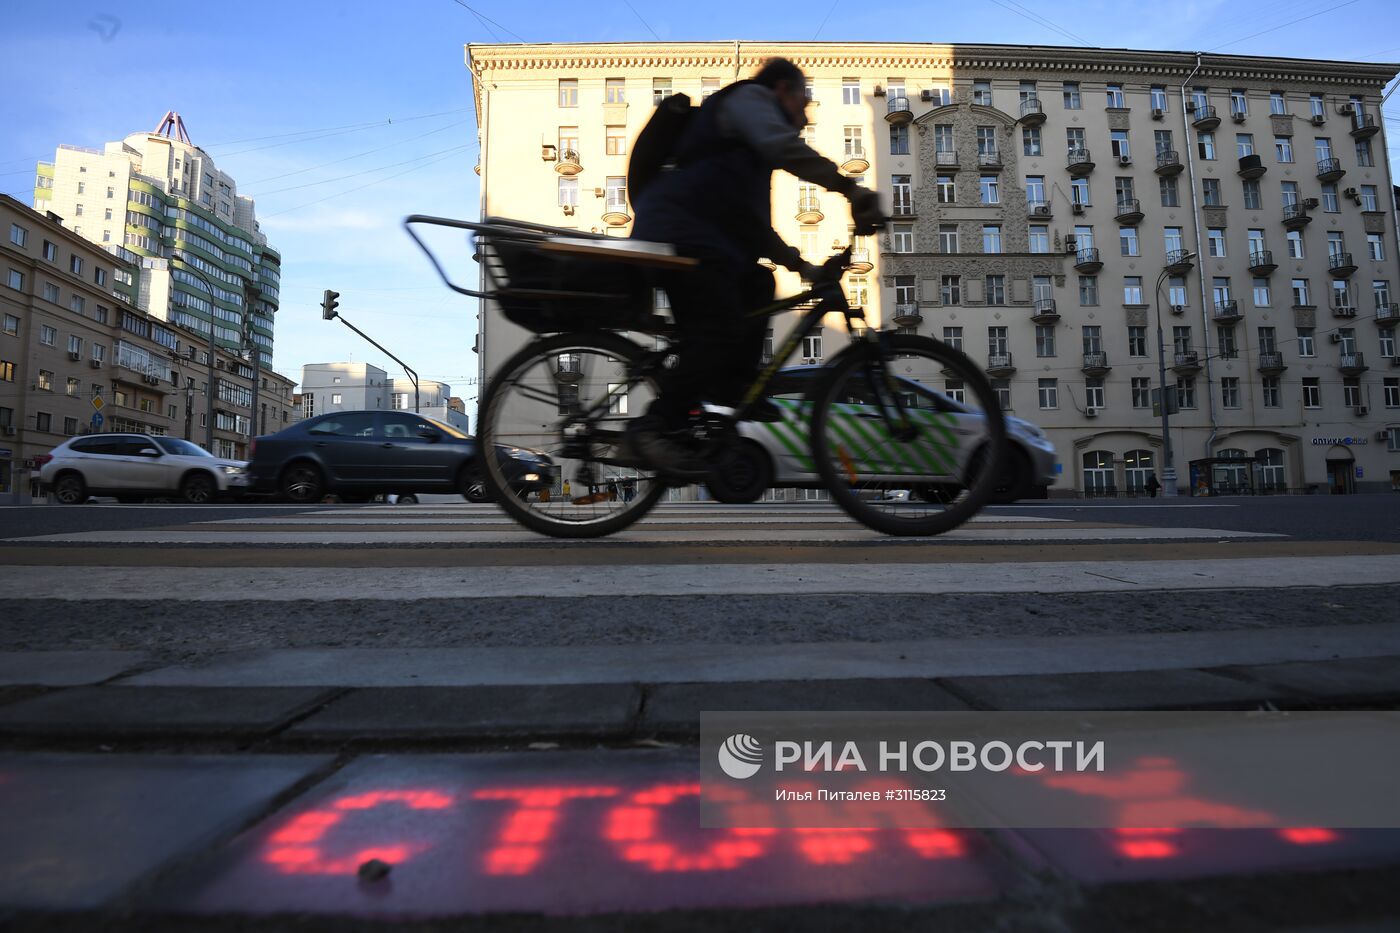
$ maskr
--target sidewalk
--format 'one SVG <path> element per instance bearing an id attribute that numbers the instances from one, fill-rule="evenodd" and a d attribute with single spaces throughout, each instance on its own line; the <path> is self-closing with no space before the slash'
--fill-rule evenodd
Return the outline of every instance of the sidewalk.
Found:
<path id="1" fill-rule="evenodd" d="M 437 650 L 437 666 L 405 652 L 285 651 L 217 659 L 199 667 L 162 666 L 129 652 L 0 653 L 0 918 L 11 929 L 348 929 L 445 928 L 432 918 L 472 916 L 480 929 L 928 929 L 1220 930 L 1287 929 L 1364 933 L 1400 921 L 1400 832 L 1307 830 L 1161 832 L 1143 838 L 1128 831 L 779 831 L 737 843 L 695 826 L 699 710 L 788 709 L 845 710 L 1295 708 L 1391 706 L 1400 700 L 1400 656 L 1375 653 L 1392 635 L 1371 625 L 1369 636 L 1332 626 L 1326 646 L 1314 629 L 1279 633 L 1275 658 L 1340 653 L 1337 659 L 1234 665 L 1218 643 L 1176 646 L 1177 667 L 1151 669 L 1131 642 L 1079 639 L 1086 670 L 1028 674 L 1036 645 L 1005 645 L 999 675 L 958 673 L 955 645 L 939 644 L 910 661 L 926 676 L 724 680 L 722 657 L 673 669 L 713 671 L 705 680 L 607 680 L 595 683 L 470 683 L 443 675 L 466 660 Z"/>

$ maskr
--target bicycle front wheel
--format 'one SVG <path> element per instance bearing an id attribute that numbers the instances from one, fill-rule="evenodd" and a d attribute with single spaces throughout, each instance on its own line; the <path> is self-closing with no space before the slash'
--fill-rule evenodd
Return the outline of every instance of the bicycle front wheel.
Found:
<path id="1" fill-rule="evenodd" d="M 494 500 L 512 517 L 535 532 L 563 538 L 599 537 L 619 531 L 645 515 L 666 491 L 666 485 L 652 469 L 628 460 L 620 439 L 630 417 L 645 410 L 658 391 L 653 367 L 647 367 L 648 353 L 632 342 L 608 333 L 559 334 L 533 341 L 505 362 L 492 379 L 479 407 L 478 443 L 484 452 L 496 445 L 522 447 L 549 453 L 557 471 L 549 490 L 519 495 L 507 456 L 483 456 L 483 477 Z"/>
<path id="2" fill-rule="evenodd" d="M 877 344 L 861 345 L 836 362 L 815 392 L 811 441 L 819 473 L 835 501 L 847 514 L 874 530 L 893 535 L 935 535 L 957 528 L 975 515 L 996 491 L 1006 455 L 1005 422 L 995 391 L 982 371 L 962 352 L 928 337 L 893 335 L 883 352 Z M 932 388 L 936 380 L 944 385 L 946 392 Z"/>

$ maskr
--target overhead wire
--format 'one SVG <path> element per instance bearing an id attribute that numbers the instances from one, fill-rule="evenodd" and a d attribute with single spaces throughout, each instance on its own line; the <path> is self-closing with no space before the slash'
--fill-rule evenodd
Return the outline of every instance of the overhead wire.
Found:
<path id="1" fill-rule="evenodd" d="M 294 176 L 368 155 L 384 151 L 407 142 L 418 140 L 453 128 L 466 125 L 467 121 L 455 121 L 447 125 L 416 136 L 394 142 L 378 148 L 322 163 L 294 171 L 256 180 L 246 183 L 248 187 L 266 182 Z"/>
<path id="2" fill-rule="evenodd" d="M 448 150 L 437 158 L 409 168 L 397 173 L 308 202 L 281 210 L 265 214 L 260 214 L 260 218 L 268 218 L 288 213 L 338 198 L 343 196 L 404 175 L 438 164 L 451 158 L 458 152 L 469 149 L 471 145 L 464 145 L 452 150 Z"/>
<path id="3" fill-rule="evenodd" d="M 833 0 L 826 14 L 817 28 L 811 40 L 816 41 L 827 23 L 839 0 Z"/>
<path id="4" fill-rule="evenodd" d="M 1053 22 L 1019 5 L 1013 0 L 991 0 L 992 3 L 1012 13 L 1037 25 L 1050 29 L 1072 41 L 1085 46 L 1093 45 L 1089 41 L 1072 33 Z"/>
<path id="5" fill-rule="evenodd" d="M 469 11 L 474 16 L 485 25 L 490 24 L 495 26 L 524 44 L 527 40 L 476 10 L 462 0 L 453 0 L 453 2 Z M 499 38 L 495 33 L 488 25 L 486 27 L 499 42 Z"/>
<path id="6" fill-rule="evenodd" d="M 1345 0 L 1345 2 L 1288 21 L 1214 47 L 1205 51 L 1213 52 L 1287 27 L 1354 4 L 1359 0 Z"/>
<path id="7" fill-rule="evenodd" d="M 647 29 L 657 41 L 661 41 L 660 37 L 647 21 L 636 9 L 629 0 L 622 0 L 628 8 Z"/>
<path id="8" fill-rule="evenodd" d="M 467 143 L 399 162 L 380 166 L 345 175 L 313 182 L 267 191 L 254 192 L 251 196 L 258 197 L 265 197 L 285 192 L 323 185 L 358 177 L 375 172 L 423 161 L 450 152 L 456 152 L 474 147 L 475 143 Z"/>

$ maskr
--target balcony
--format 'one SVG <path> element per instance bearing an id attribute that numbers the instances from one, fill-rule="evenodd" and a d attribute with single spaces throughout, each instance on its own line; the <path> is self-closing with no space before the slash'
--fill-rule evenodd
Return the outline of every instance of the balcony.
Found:
<path id="1" fill-rule="evenodd" d="M 796 219 L 799 223 L 808 224 L 818 223 L 825 218 L 820 208 L 820 203 L 818 198 L 814 196 L 805 196 L 800 198 L 796 215 Z"/>
<path id="2" fill-rule="evenodd" d="M 1214 106 L 1206 105 L 1197 107 L 1192 122 L 1192 127 L 1199 131 L 1212 131 L 1220 124 L 1220 118 L 1218 112 Z"/>
<path id="3" fill-rule="evenodd" d="M 1033 301 L 1031 320 L 1038 324 L 1049 324 L 1058 322 L 1060 318 L 1057 309 L 1056 299 L 1052 298 L 1040 298 Z"/>
<path id="4" fill-rule="evenodd" d="M 871 252 L 867 249 L 853 249 L 851 255 L 851 259 L 849 267 L 849 271 L 859 274 L 863 274 L 869 272 L 873 268 L 873 264 L 871 260 Z"/>
<path id="5" fill-rule="evenodd" d="M 1400 304 L 1394 303 L 1385 303 L 1377 305 L 1376 309 L 1375 320 L 1378 325 L 1385 326 L 1390 326 L 1394 325 L 1400 321 Z"/>
<path id="6" fill-rule="evenodd" d="M 1260 276 L 1267 276 L 1277 269 L 1277 265 L 1272 258 L 1272 252 L 1268 250 L 1251 251 L 1248 269 L 1252 274 Z"/>
<path id="7" fill-rule="evenodd" d="M 1338 159 L 1333 158 L 1318 160 L 1316 174 L 1319 181 L 1326 183 L 1333 182 L 1341 178 L 1345 173 Z"/>
<path id="8" fill-rule="evenodd" d="M 1001 157 L 998 148 L 985 151 L 979 151 L 978 156 L 978 168 L 989 171 L 1000 171 L 1003 166 Z"/>
<path id="9" fill-rule="evenodd" d="M 1088 274 L 1098 272 L 1103 266 L 1098 248 L 1090 247 L 1076 250 L 1074 266 L 1077 271 Z"/>
<path id="10" fill-rule="evenodd" d="M 1143 219 L 1143 212 L 1138 199 L 1129 198 L 1118 201 L 1115 217 L 1120 223 L 1128 225 L 1136 225 Z"/>
<path id="11" fill-rule="evenodd" d="M 1264 374 L 1277 374 L 1286 370 L 1286 365 L 1283 360 L 1282 354 L 1277 352 L 1261 352 L 1258 357 L 1257 370 Z"/>
<path id="12" fill-rule="evenodd" d="M 1012 355 L 1008 353 L 997 353 L 989 355 L 986 373 L 990 376 L 997 378 L 1012 375 L 1015 371 Z"/>
<path id="13" fill-rule="evenodd" d="M 611 226 L 621 226 L 630 222 L 631 218 L 627 208 L 627 204 L 625 196 L 620 197 L 614 194 L 609 194 L 607 198 L 605 212 L 602 216 L 602 221 Z"/>
<path id="14" fill-rule="evenodd" d="M 1165 261 L 1165 270 L 1170 274 L 1183 274 L 1190 271 L 1193 267 L 1191 254 L 1187 250 L 1178 249 L 1167 251 Z"/>
<path id="15" fill-rule="evenodd" d="M 578 356 L 570 355 L 559 355 L 556 362 L 555 377 L 557 381 L 569 384 L 578 383 L 582 378 L 581 360 Z"/>
<path id="16" fill-rule="evenodd" d="M 1330 305 L 1332 317 L 1338 319 L 1353 319 L 1357 317 L 1358 313 L 1358 309 L 1353 305 L 1342 303 L 1334 303 Z"/>
<path id="17" fill-rule="evenodd" d="M 954 151 L 937 150 L 935 153 L 935 159 L 936 167 L 956 170 L 959 166 L 959 160 L 958 153 Z"/>
<path id="18" fill-rule="evenodd" d="M 895 306 L 893 320 L 896 325 L 902 327 L 918 326 L 923 322 L 923 318 L 916 303 L 897 303 Z"/>
<path id="19" fill-rule="evenodd" d="M 1231 299 L 1215 302 L 1213 318 L 1218 324 L 1232 324 L 1238 322 L 1242 317 L 1238 301 Z"/>
<path id="20" fill-rule="evenodd" d="M 1083 353 L 1083 361 L 1082 370 L 1085 375 L 1092 377 L 1106 375 L 1110 369 L 1105 352 Z"/>
<path id="21" fill-rule="evenodd" d="M 582 169 L 578 151 L 574 149 L 561 149 L 555 164 L 555 169 L 558 174 L 566 176 L 573 176 L 579 174 Z"/>
<path id="22" fill-rule="evenodd" d="M 900 96 L 888 98 L 886 118 L 888 123 L 898 126 L 908 125 L 912 120 L 912 111 L 907 97 Z"/>
<path id="23" fill-rule="evenodd" d="M 1238 167 L 1237 174 L 1240 178 L 1248 180 L 1258 178 L 1264 175 L 1268 168 L 1263 165 L 1260 155 L 1252 154 L 1240 157 Z"/>
<path id="24" fill-rule="evenodd" d="M 1174 150 L 1159 150 L 1156 154 L 1156 163 L 1154 172 L 1160 176 L 1169 176 L 1176 175 L 1182 172 L 1184 167 L 1182 163 L 1178 152 Z"/>
<path id="25" fill-rule="evenodd" d="M 1283 223 L 1289 230 L 1300 229 L 1312 221 L 1307 209 L 1300 204 L 1285 204 L 1283 210 Z"/>
<path id="26" fill-rule="evenodd" d="M 1067 154 L 1067 168 L 1070 174 L 1075 177 L 1082 177 L 1092 172 L 1095 166 L 1091 159 L 1091 152 L 1087 149 L 1070 149 Z"/>
<path id="27" fill-rule="evenodd" d="M 862 148 L 855 147 L 845 153 L 844 159 L 840 166 L 840 170 L 847 175 L 861 175 L 869 169 L 870 163 Z"/>
<path id="28" fill-rule="evenodd" d="M 1201 365 L 1198 352 L 1193 351 L 1188 352 L 1179 352 L 1175 354 L 1172 369 L 1179 374 L 1190 375 L 1200 371 Z"/>
<path id="29" fill-rule="evenodd" d="M 1375 135 L 1379 129 L 1376 119 L 1368 115 L 1358 114 L 1352 118 L 1352 126 L 1350 130 L 1351 135 L 1357 139 L 1365 139 Z"/>
<path id="30" fill-rule="evenodd" d="M 1353 260 L 1352 254 L 1347 252 L 1329 254 L 1328 266 L 1329 272 L 1334 278 L 1347 278 L 1357 270 L 1357 266 Z"/>
<path id="31" fill-rule="evenodd" d="M 1052 208 L 1050 202 L 1041 200 L 1028 200 L 1027 205 L 1027 213 L 1029 218 L 1036 219 L 1050 219 L 1053 214 Z"/>
<path id="32" fill-rule="evenodd" d="M 1036 98 L 1030 98 L 1020 103 L 1020 122 L 1028 126 L 1038 126 L 1045 122 L 1046 118 L 1041 102 Z"/>
<path id="33" fill-rule="evenodd" d="M 1368 369 L 1364 361 L 1364 354 L 1360 352 L 1344 354 L 1339 357 L 1338 368 L 1340 373 L 1346 376 L 1359 376 Z"/>

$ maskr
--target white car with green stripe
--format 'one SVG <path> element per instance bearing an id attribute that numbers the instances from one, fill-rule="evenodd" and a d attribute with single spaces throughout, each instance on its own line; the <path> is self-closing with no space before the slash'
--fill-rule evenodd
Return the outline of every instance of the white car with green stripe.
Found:
<path id="1" fill-rule="evenodd" d="M 711 491 L 719 500 L 732 502 L 755 501 L 768 487 L 823 487 L 813 460 L 809 433 L 812 405 L 807 398 L 817 379 L 829 371 L 819 365 L 782 369 L 771 382 L 769 399 L 783 417 L 776 421 L 747 421 L 740 424 L 739 433 L 749 442 L 727 472 L 726 484 L 711 483 Z M 869 432 L 885 430 L 880 420 L 868 417 L 871 409 L 857 397 L 835 407 L 834 431 L 850 433 L 850 448 L 864 452 L 855 469 L 868 479 L 887 478 L 891 489 L 910 483 L 899 481 L 912 475 L 960 476 L 972 451 L 960 449 L 958 423 L 964 419 L 982 419 L 980 414 L 945 394 L 906 379 L 899 380 L 909 388 L 904 397 L 913 418 L 937 429 L 919 433 L 922 443 L 913 447 L 907 444 L 881 444 Z M 1008 448 L 1006 474 L 994 501 L 1009 502 L 1024 498 L 1044 498 L 1055 479 L 1056 449 L 1038 425 L 1008 415 L 1006 419 Z M 928 488 L 915 490 L 916 494 L 931 495 L 945 493 L 949 485 Z M 982 436 L 979 428 L 971 436 Z"/>

